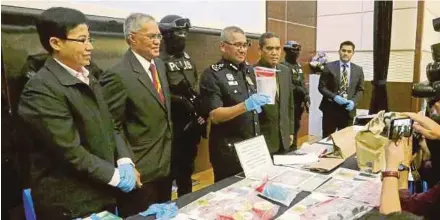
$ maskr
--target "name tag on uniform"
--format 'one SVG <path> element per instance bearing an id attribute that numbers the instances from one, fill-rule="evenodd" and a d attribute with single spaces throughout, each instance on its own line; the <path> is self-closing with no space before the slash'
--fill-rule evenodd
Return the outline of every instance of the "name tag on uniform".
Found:
<path id="1" fill-rule="evenodd" d="M 238 85 L 238 82 L 236 81 L 228 81 L 228 83 L 230 86 L 234 85 Z"/>

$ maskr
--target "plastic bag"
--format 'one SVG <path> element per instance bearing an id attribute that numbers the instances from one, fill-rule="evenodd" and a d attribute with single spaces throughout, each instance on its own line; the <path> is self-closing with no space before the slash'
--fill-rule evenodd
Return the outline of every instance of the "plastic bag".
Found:
<path id="1" fill-rule="evenodd" d="M 237 200 L 227 205 L 223 206 L 223 210 L 218 213 L 216 220 L 268 220 L 273 219 L 279 210 L 279 206 L 271 203 L 261 198 L 255 193 L 249 195 L 242 199 Z"/>
<path id="2" fill-rule="evenodd" d="M 266 182 L 256 189 L 256 190 L 261 193 L 259 194 L 267 198 L 276 202 L 278 202 L 288 207 L 299 192 L 298 190 L 287 186 L 282 184 L 279 184 L 271 182 Z"/>

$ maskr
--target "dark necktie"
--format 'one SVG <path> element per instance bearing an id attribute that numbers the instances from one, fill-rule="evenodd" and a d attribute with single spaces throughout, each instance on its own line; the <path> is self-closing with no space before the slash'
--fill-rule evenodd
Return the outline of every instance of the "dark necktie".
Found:
<path id="1" fill-rule="evenodd" d="M 347 69 L 348 65 L 347 64 L 343 64 L 342 76 L 340 85 L 341 85 L 340 87 L 341 93 L 346 94 L 347 94 L 348 86 L 349 88 L 348 78 L 348 74 Z"/>
<path id="2" fill-rule="evenodd" d="M 150 66 L 149 70 L 151 73 L 153 85 L 155 89 L 158 94 L 160 100 L 163 105 L 165 100 L 165 99 L 163 94 L 160 81 L 156 68 L 154 64 L 150 64 Z"/>

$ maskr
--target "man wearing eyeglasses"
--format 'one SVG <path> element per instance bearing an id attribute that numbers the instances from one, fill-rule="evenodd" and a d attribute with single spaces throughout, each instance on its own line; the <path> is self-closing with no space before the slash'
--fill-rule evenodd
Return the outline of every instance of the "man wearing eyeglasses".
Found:
<path id="1" fill-rule="evenodd" d="M 293 142 L 294 134 L 294 105 L 293 92 L 291 82 L 291 75 L 288 67 L 284 65 L 280 65 L 281 45 L 279 37 L 271 32 L 268 32 L 261 35 L 259 41 L 260 53 L 261 57 L 256 66 L 274 69 L 276 69 L 276 81 L 277 87 L 275 101 L 274 105 L 266 105 L 262 107 L 263 111 L 259 115 L 261 131 L 264 136 L 268 146 L 269 151 L 272 155 L 278 153 L 283 153 L 289 151 Z"/>
<path id="2" fill-rule="evenodd" d="M 179 197 L 192 192 L 192 181 L 191 176 L 194 170 L 194 163 L 197 153 L 197 146 L 201 139 L 202 132 L 206 130 L 206 122 L 200 114 L 200 98 L 197 90 L 198 84 L 198 76 L 195 64 L 189 55 L 185 52 L 186 40 L 189 29 L 191 26 L 189 19 L 174 15 L 168 15 L 161 19 L 159 25 L 161 32 L 164 36 L 163 41 L 164 43 L 160 55 L 166 66 L 166 73 L 170 86 L 171 96 L 173 131 L 173 138 L 171 168 L 173 179 L 176 179 L 177 191 Z"/>
<path id="3" fill-rule="evenodd" d="M 124 23 L 124 35 L 129 48 L 120 61 L 101 75 L 100 82 L 104 89 L 104 95 L 117 126 L 124 134 L 134 154 L 135 164 L 141 175 L 142 186 L 127 194 L 121 194 L 117 200 L 121 216 L 125 217 L 136 214 L 147 209 L 152 203 L 161 203 L 171 200 L 170 162 L 171 156 L 172 131 L 170 95 L 165 66 L 162 60 L 158 58 L 162 36 L 157 23 L 152 16 L 140 13 L 135 13 L 128 16 Z"/>
<path id="4" fill-rule="evenodd" d="M 122 137 L 114 128 L 110 113 L 102 95 L 102 89 L 95 79 L 84 66 L 89 65 L 93 48 L 90 38 L 85 15 L 79 11 L 73 9 L 56 7 L 48 9 L 38 17 L 36 26 L 42 46 L 52 55 L 47 59 L 44 65 L 35 75 L 31 76 L 22 93 L 18 108 L 18 113 L 28 129 L 41 144 L 36 145 L 29 149 L 20 149 L 23 168 L 29 166 L 30 172 L 23 175 L 29 175 L 37 219 L 71 219 L 106 210 L 111 212 L 115 211 L 114 186 L 126 193 L 131 191 L 135 188 L 136 172 L 133 166 L 131 150 L 127 147 Z"/>
<path id="5" fill-rule="evenodd" d="M 262 111 L 261 107 L 270 101 L 269 95 L 257 94 L 256 85 L 255 74 L 252 67 L 248 65 L 245 61 L 249 44 L 242 29 L 233 25 L 222 30 L 220 38 L 220 50 L 223 58 L 217 63 L 205 70 L 201 78 L 200 87 L 200 91 L 202 99 L 203 112 L 205 116 L 209 116 L 211 123 L 211 127 L 209 137 L 209 145 L 210 161 L 213 167 L 215 182 L 219 181 L 242 171 L 242 169 L 234 148 L 235 143 L 260 135 L 260 129 L 259 125 L 258 114 Z"/>

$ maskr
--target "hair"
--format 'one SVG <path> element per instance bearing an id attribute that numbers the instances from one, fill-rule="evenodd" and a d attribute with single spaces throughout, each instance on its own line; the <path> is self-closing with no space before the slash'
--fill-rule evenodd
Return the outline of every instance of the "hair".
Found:
<path id="1" fill-rule="evenodd" d="M 279 36 L 271 32 L 265 32 L 267 33 L 263 33 L 260 37 L 259 40 L 259 44 L 260 48 L 263 48 L 265 44 L 265 40 L 268 39 L 272 38 L 276 38 L 280 39 Z"/>
<path id="2" fill-rule="evenodd" d="M 231 26 L 224 28 L 221 32 L 220 37 L 220 41 L 222 42 L 229 41 L 229 40 L 231 37 L 232 33 L 238 33 L 245 34 L 243 30 L 240 28 L 236 26 Z"/>
<path id="3" fill-rule="evenodd" d="M 349 41 L 345 41 L 340 44 L 340 48 L 341 50 L 344 45 L 352 46 L 354 52 L 355 48 L 355 44 L 353 42 Z"/>
<path id="4" fill-rule="evenodd" d="M 69 8 L 59 7 L 53 7 L 46 10 L 39 15 L 36 22 L 36 27 L 39 37 L 42 46 L 50 53 L 54 52 L 51 46 L 49 41 L 51 37 L 56 37 L 62 39 L 67 38 L 67 33 L 81 24 L 86 24 L 86 19 L 85 15 L 81 12 L 77 10 Z"/>
<path id="5" fill-rule="evenodd" d="M 155 21 L 154 17 L 151 16 L 151 15 L 140 13 L 132 13 L 126 18 L 123 26 L 125 39 L 128 40 L 128 37 L 130 33 L 138 31 L 142 28 L 142 24 L 147 23 L 145 22 Z"/>
<path id="6" fill-rule="evenodd" d="M 395 212 L 385 215 L 386 214 L 382 214 L 377 211 L 370 211 L 370 212 L 359 218 L 359 220 L 421 220 L 424 218 L 413 214 L 406 212 Z"/>

